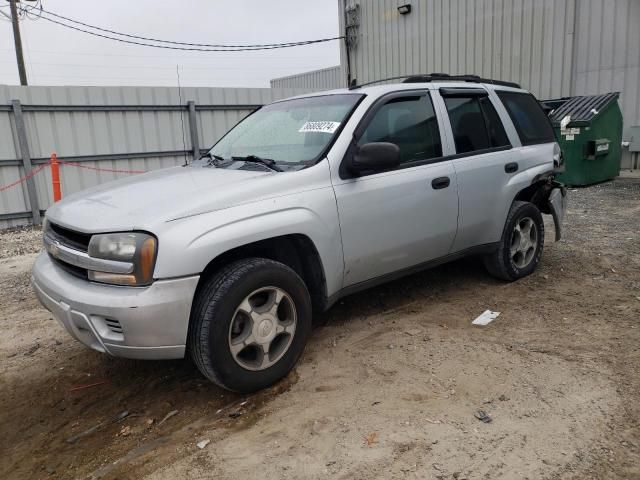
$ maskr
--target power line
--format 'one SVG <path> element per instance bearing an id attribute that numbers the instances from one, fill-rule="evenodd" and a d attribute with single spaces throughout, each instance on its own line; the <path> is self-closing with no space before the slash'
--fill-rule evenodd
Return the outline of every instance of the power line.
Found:
<path id="1" fill-rule="evenodd" d="M 70 67 L 87 68 L 91 69 L 102 68 L 106 68 L 111 69 L 115 68 L 128 69 L 135 69 L 170 70 L 175 71 L 175 67 L 166 65 L 115 65 L 100 63 L 102 64 L 91 63 L 91 64 L 48 62 L 29 61 L 30 64 L 41 66 Z M 285 70 L 291 69 L 291 66 L 283 65 L 248 65 L 240 67 L 236 66 L 204 65 L 179 65 L 182 71 L 187 70 L 216 72 L 225 70 L 238 71 L 239 67 L 244 70 L 269 71 L 276 69 Z M 0 60 L 0 64 L 16 63 L 12 60 Z M 305 66 L 295 65 L 298 67 L 312 69 L 317 67 L 315 65 Z"/>
<path id="2" fill-rule="evenodd" d="M 170 59 L 177 60 L 194 59 L 201 62 L 203 57 L 198 55 L 178 54 L 174 56 L 158 55 L 125 54 L 123 53 L 113 53 L 101 52 L 100 57 L 137 58 L 141 58 L 160 59 L 165 60 Z M 76 56 L 87 56 L 96 57 L 95 52 L 76 52 L 70 51 L 68 52 L 48 50 L 31 49 L 30 51 L 35 54 L 46 54 L 47 58 L 51 55 Z M 285 55 L 276 57 L 279 59 L 293 60 L 308 59 L 312 58 L 317 59 L 321 59 L 329 61 L 335 61 L 332 55 Z M 238 55 L 231 57 L 223 57 L 227 60 L 264 60 L 272 63 L 273 58 L 264 56 L 265 55 L 259 54 L 246 56 Z M 0 48 L 0 52 L 15 52 L 10 48 Z"/>
<path id="3" fill-rule="evenodd" d="M 240 52 L 264 50 L 269 50 L 285 48 L 322 43 L 342 39 L 342 36 L 337 37 L 313 40 L 306 41 L 295 44 L 287 44 L 278 46 L 264 47 L 236 48 L 220 49 L 193 47 L 183 47 L 164 45 L 157 45 L 129 40 L 121 39 L 83 29 L 54 20 L 43 15 L 41 18 L 52 23 L 71 29 L 91 35 L 123 43 L 149 47 L 164 49 L 186 51 L 215 52 Z"/>
<path id="4" fill-rule="evenodd" d="M 41 13 L 43 9 L 42 5 L 41 0 L 37 0 L 35 5 L 31 6 L 26 6 L 20 5 L 20 13 L 24 16 L 30 20 L 35 21 L 39 20 L 41 17 Z M 38 12 L 35 14 L 31 13 L 35 10 Z"/>
<path id="5" fill-rule="evenodd" d="M 266 44 L 244 45 L 201 44 L 164 40 L 127 34 L 99 27 L 56 14 L 40 7 L 22 7 L 25 11 L 37 9 L 39 13 L 38 18 L 43 19 L 52 23 L 87 34 L 123 43 L 164 49 L 186 51 L 221 52 L 237 52 L 267 50 L 286 48 L 315 44 L 338 40 L 345 38 L 342 36 L 294 42 Z M 62 22 L 46 16 L 47 14 L 85 27 L 104 32 L 129 38 L 144 40 L 144 42 L 119 38 L 95 32 Z M 145 42 L 156 42 L 170 44 L 168 45 L 158 45 Z"/>
<path id="6" fill-rule="evenodd" d="M 60 19 L 90 28 L 104 32 L 117 35 L 140 40 L 186 46 L 214 48 L 250 48 L 273 47 L 278 47 L 295 46 L 307 43 L 311 41 L 301 41 L 277 43 L 265 44 L 252 44 L 239 45 L 217 44 L 209 44 L 182 42 L 158 39 L 150 37 L 146 37 L 129 34 L 107 29 L 89 24 L 60 15 L 44 9 L 40 5 L 40 11 Z M 337 39 L 342 37 L 334 37 L 336 38 L 319 39 L 327 41 Z M 315 39 L 310 42 L 315 42 Z"/>

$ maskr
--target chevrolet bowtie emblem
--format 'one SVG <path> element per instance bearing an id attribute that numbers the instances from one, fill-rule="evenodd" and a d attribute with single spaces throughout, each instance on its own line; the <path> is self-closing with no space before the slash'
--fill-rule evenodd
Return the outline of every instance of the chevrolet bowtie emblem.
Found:
<path id="1" fill-rule="evenodd" d="M 60 243 L 57 240 L 49 245 L 49 249 L 48 249 L 50 254 L 55 257 L 58 257 L 60 250 L 59 245 L 60 247 Z"/>

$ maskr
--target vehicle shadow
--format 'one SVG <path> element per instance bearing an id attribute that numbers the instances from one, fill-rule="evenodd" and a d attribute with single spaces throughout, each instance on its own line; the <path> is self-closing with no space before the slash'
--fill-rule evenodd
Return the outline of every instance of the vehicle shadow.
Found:
<path id="1" fill-rule="evenodd" d="M 350 318 L 379 314 L 391 310 L 400 309 L 417 301 L 435 300 L 444 296 L 450 296 L 454 292 L 458 292 L 462 295 L 463 290 L 469 287 L 482 287 L 504 283 L 490 276 L 485 269 L 480 258 L 474 257 L 469 257 L 401 278 L 393 281 L 343 298 L 325 312 L 320 312 L 315 315 L 314 322 L 315 326 L 319 327 L 348 322 Z"/>

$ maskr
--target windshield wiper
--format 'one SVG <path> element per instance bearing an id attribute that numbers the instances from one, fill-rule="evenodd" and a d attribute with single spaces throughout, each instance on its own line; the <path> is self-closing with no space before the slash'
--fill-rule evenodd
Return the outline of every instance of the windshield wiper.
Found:
<path id="1" fill-rule="evenodd" d="M 243 161 L 251 163 L 258 163 L 266 166 L 272 170 L 278 172 L 284 171 L 280 168 L 279 168 L 274 160 L 260 157 L 255 155 L 248 155 L 243 157 L 237 157 L 235 156 L 231 158 L 234 160 Z"/>

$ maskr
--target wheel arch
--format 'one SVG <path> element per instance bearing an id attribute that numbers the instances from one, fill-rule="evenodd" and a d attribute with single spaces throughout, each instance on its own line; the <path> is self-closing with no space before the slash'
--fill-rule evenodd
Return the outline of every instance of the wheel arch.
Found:
<path id="1" fill-rule="evenodd" d="M 305 283 L 311 297 L 313 308 L 319 310 L 324 310 L 327 303 L 327 285 L 325 272 L 320 255 L 312 239 L 306 235 L 297 233 L 272 237 L 237 246 L 219 254 L 208 263 L 202 271 L 196 292 L 196 296 L 201 287 L 212 274 L 232 262 L 246 258 L 258 257 L 273 260 L 285 264 L 297 273 Z"/>
<path id="2" fill-rule="evenodd" d="M 549 195 L 553 186 L 551 182 L 553 179 L 553 172 L 545 172 L 534 177 L 531 184 L 517 192 L 512 202 L 512 206 L 517 201 L 524 201 L 532 203 L 544 214 L 549 214 L 551 213 L 548 202 Z"/>

